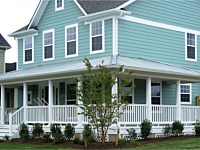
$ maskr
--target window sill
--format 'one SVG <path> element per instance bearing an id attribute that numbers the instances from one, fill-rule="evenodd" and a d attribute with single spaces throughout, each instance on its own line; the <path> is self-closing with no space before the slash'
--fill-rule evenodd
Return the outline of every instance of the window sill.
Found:
<path id="1" fill-rule="evenodd" d="M 97 50 L 95 51 L 90 51 L 90 54 L 94 54 L 103 53 L 106 51 L 104 50 Z"/>

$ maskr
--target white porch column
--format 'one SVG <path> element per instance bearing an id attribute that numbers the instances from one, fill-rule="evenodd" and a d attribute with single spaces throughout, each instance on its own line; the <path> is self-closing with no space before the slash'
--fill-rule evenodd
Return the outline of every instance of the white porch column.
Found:
<path id="1" fill-rule="evenodd" d="M 49 124 L 53 123 L 52 122 L 53 116 L 52 105 L 53 107 L 53 84 L 52 80 L 50 80 L 48 81 L 49 87 L 49 106 L 48 104 L 49 111 L 48 109 L 49 113 Z"/>
<path id="2" fill-rule="evenodd" d="M 14 91 L 14 108 L 17 108 L 18 106 L 18 88 L 15 88 Z"/>
<path id="3" fill-rule="evenodd" d="M 23 84 L 23 100 L 24 114 L 24 123 L 28 122 L 27 121 L 27 108 L 28 94 L 28 86 L 26 82 L 24 83 Z"/>
<path id="4" fill-rule="evenodd" d="M 115 83 L 112 88 L 112 95 L 118 95 L 118 78 L 116 78 L 115 81 Z M 114 101 L 114 99 L 111 100 Z"/>
<path id="5" fill-rule="evenodd" d="M 5 86 L 3 85 L 1 85 L 1 124 L 5 124 L 4 118 L 5 106 Z"/>
<path id="6" fill-rule="evenodd" d="M 181 121 L 181 104 L 180 91 L 180 80 L 177 80 L 176 83 L 176 99 L 177 113 L 177 118 L 176 119 Z"/>
<path id="7" fill-rule="evenodd" d="M 151 96 L 151 78 L 150 77 L 146 79 L 146 102 L 148 109 L 147 114 L 148 112 L 147 116 L 147 119 L 151 121 L 152 123 L 152 111 Z"/>
<path id="8" fill-rule="evenodd" d="M 79 107 L 77 107 L 77 117 L 78 125 L 81 126 L 84 120 L 84 116 L 82 115 L 78 115 L 79 112 L 80 114 L 83 110 Z M 80 101 L 80 97 L 77 97 L 77 103 L 78 105 L 82 105 L 83 103 L 84 102 Z M 80 89 L 82 85 L 82 81 L 79 80 L 78 85 L 78 89 Z"/>

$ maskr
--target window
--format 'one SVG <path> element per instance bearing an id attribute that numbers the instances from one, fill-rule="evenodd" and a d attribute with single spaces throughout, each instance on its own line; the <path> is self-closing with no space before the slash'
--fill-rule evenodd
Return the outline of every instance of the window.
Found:
<path id="1" fill-rule="evenodd" d="M 187 33 L 186 34 L 186 38 L 185 36 L 186 40 L 186 60 L 196 61 L 197 59 L 197 53 L 196 48 L 197 50 L 196 41 L 196 36 L 195 34 Z"/>
<path id="2" fill-rule="evenodd" d="M 71 57 L 78 56 L 78 24 L 76 24 L 74 25 L 66 26 L 65 29 L 65 38 L 66 42 L 65 47 L 65 56 L 67 57 Z"/>
<path id="3" fill-rule="evenodd" d="M 181 84 L 181 103 L 184 104 L 191 104 L 191 92 L 192 88 L 191 90 L 191 84 Z"/>
<path id="4" fill-rule="evenodd" d="M 97 53 L 104 52 L 104 21 L 97 21 L 99 22 L 94 22 L 90 24 L 90 53 L 92 54 Z"/>
<path id="5" fill-rule="evenodd" d="M 33 48 L 34 42 L 33 41 L 33 37 L 31 36 L 27 37 L 26 37 L 23 39 L 24 43 L 24 55 L 23 53 L 24 57 L 23 60 L 24 58 L 24 64 L 31 63 L 33 63 L 33 50 L 34 52 Z"/>
<path id="6" fill-rule="evenodd" d="M 67 84 L 67 98 L 66 103 L 67 105 L 71 105 L 76 104 L 76 84 Z"/>
<path id="7" fill-rule="evenodd" d="M 151 83 L 151 96 L 152 104 L 156 105 L 160 105 L 160 94 L 161 96 L 160 91 L 161 88 L 160 83 Z"/>
<path id="8" fill-rule="evenodd" d="M 55 0 L 55 11 L 58 11 L 64 9 L 64 0 Z"/>
<path id="9" fill-rule="evenodd" d="M 54 58 L 54 29 L 46 31 L 43 32 L 43 61 L 53 60 Z"/>
<path id="10" fill-rule="evenodd" d="M 32 104 L 32 91 L 28 91 L 28 104 Z"/>

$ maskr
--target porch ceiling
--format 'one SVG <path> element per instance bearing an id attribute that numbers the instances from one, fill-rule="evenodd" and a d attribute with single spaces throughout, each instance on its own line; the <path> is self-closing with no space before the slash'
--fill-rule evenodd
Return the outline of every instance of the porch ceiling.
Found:
<path id="1" fill-rule="evenodd" d="M 183 68 L 172 65 L 154 61 L 152 61 L 140 58 L 136 58 L 117 56 L 119 57 L 115 58 L 111 56 L 107 56 L 107 57 L 96 58 L 90 59 L 91 65 L 95 66 L 99 64 L 103 61 L 104 61 L 104 65 L 109 67 L 112 68 L 117 68 L 121 65 L 124 65 L 125 70 L 132 70 L 133 74 L 142 75 L 140 76 L 161 77 L 167 79 L 175 79 L 200 82 L 200 73 L 199 71 Z M 16 71 L 5 73 L 7 74 L 0 74 L 0 84 L 9 84 L 27 82 L 46 80 L 53 79 L 57 79 L 72 76 L 78 76 L 81 72 L 85 70 L 86 68 L 83 62 L 84 61 L 74 61 L 72 62 L 64 62 L 55 64 L 43 65 Z"/>

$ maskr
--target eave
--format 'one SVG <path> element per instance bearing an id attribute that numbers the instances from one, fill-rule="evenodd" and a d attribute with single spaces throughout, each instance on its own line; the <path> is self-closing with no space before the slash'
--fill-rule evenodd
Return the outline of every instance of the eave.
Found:
<path id="1" fill-rule="evenodd" d="M 28 30 L 17 32 L 12 33 L 7 36 L 13 37 L 17 37 L 18 38 L 30 35 L 34 35 L 39 33 L 38 32 L 36 29 L 30 29 Z"/>

